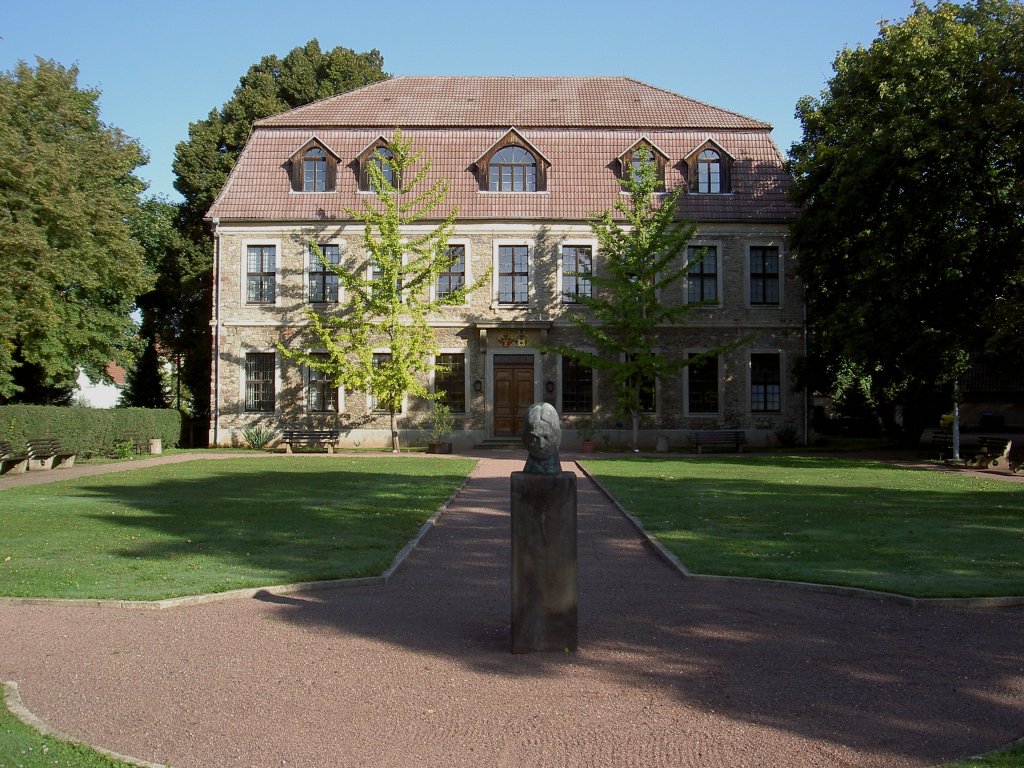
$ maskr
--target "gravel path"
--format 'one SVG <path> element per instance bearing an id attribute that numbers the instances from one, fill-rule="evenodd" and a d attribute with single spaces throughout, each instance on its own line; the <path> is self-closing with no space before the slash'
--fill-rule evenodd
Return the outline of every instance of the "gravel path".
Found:
<path id="1" fill-rule="evenodd" d="M 580 653 L 511 656 L 509 646 L 508 474 L 522 468 L 522 459 L 487 458 L 481 462 L 469 484 L 388 584 L 214 603 L 160 611 L 82 606 L 0 604 L 0 679 L 17 681 L 26 707 L 55 728 L 113 751 L 180 768 L 227 766 L 477 767 L 657 766 L 927 766 L 991 749 L 1024 735 L 1024 607 L 972 611 L 909 606 L 809 592 L 785 585 L 728 583 L 682 578 L 657 558 L 587 479 L 580 478 Z"/>

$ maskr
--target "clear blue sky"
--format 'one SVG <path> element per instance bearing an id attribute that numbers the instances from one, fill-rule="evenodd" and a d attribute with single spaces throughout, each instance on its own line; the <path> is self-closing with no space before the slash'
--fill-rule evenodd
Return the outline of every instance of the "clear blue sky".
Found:
<path id="1" fill-rule="evenodd" d="M 869 45 L 878 32 L 878 19 L 904 19 L 912 10 L 912 0 L 673 0 L 627 3 L 598 0 L 521 0 L 516 3 L 489 3 L 484 0 L 396 0 L 377 6 L 343 0 L 306 5 L 256 0 L 43 0 L 37 3 L 10 0 L 0 12 L 0 70 L 9 71 L 19 59 L 34 62 L 36 55 L 80 68 L 79 84 L 101 89 L 101 118 L 139 140 L 152 159 L 138 174 L 150 183 L 150 192 L 176 198 L 171 167 L 175 144 L 187 137 L 187 125 L 225 102 L 248 67 L 270 52 L 282 55 L 316 36 L 324 50 L 340 45 L 359 51 L 380 49 L 387 73 L 453 75 L 624 75 L 772 123 L 775 141 L 785 153 L 801 133 L 793 112 L 798 97 L 819 94 L 829 76 L 835 55 L 843 46 Z"/>

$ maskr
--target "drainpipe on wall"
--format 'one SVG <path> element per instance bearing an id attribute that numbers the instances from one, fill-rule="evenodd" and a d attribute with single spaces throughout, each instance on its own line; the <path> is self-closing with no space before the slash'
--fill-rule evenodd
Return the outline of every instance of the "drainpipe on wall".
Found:
<path id="1" fill-rule="evenodd" d="M 803 397 L 804 413 L 804 427 L 803 431 L 804 447 L 809 446 L 809 406 L 810 394 L 807 383 L 808 347 L 808 331 L 807 308 L 806 300 L 803 303 L 803 333 L 804 379 Z"/>
<path id="2" fill-rule="evenodd" d="M 213 362 L 213 371 L 214 387 L 212 408 L 213 424 L 213 448 L 219 445 L 220 389 L 220 370 L 219 366 L 220 346 L 220 265 L 221 244 L 219 229 L 219 218 L 215 217 L 213 221 L 214 249 L 213 290 L 213 335 L 214 339 Z"/>

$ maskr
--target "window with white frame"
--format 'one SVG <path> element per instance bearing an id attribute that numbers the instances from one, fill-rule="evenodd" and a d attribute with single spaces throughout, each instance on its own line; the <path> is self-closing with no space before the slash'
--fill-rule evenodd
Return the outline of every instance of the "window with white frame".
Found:
<path id="1" fill-rule="evenodd" d="M 529 300 L 529 270 L 530 250 L 528 245 L 498 245 L 498 304 L 505 305 L 527 304 Z"/>
<path id="2" fill-rule="evenodd" d="M 267 353 L 258 352 L 245 354 L 245 394 L 244 411 L 249 412 L 273 412 L 275 408 L 276 396 L 275 353 Z"/>
<path id="3" fill-rule="evenodd" d="M 338 275 L 326 266 L 317 255 L 312 243 L 309 247 L 309 303 L 337 303 L 339 299 L 339 284 Z M 339 246 L 335 244 L 322 244 L 317 246 L 328 265 L 339 266 L 341 259 Z"/>
<path id="4" fill-rule="evenodd" d="M 337 413 L 339 404 L 338 399 L 338 388 L 327 374 L 319 368 L 311 365 L 306 367 L 307 381 L 307 395 L 306 402 L 308 412 L 328 412 Z M 328 353 L 312 353 L 311 357 L 322 363 L 326 363 L 328 359 Z"/>
<path id="5" fill-rule="evenodd" d="M 593 264 L 591 245 L 563 245 L 561 259 L 562 303 L 578 303 L 578 296 L 592 297 L 592 285 L 591 280 Z"/>
<path id="6" fill-rule="evenodd" d="M 777 413 L 781 411 L 781 372 L 780 355 L 776 353 L 755 353 L 750 355 L 750 377 L 751 411 L 755 413 Z"/>
<path id="7" fill-rule="evenodd" d="M 435 291 L 436 298 L 440 299 L 448 296 L 464 287 L 466 276 L 466 246 L 462 244 L 449 244 L 447 250 L 449 263 L 444 270 L 438 276 Z"/>
<path id="8" fill-rule="evenodd" d="M 383 270 L 380 265 L 375 260 L 371 260 L 369 267 L 369 279 L 375 283 L 374 290 L 379 285 L 381 289 L 385 287 L 381 282 L 383 278 Z M 399 301 L 404 303 L 403 284 L 402 275 L 400 274 L 395 277 L 395 290 Z"/>
<path id="9" fill-rule="evenodd" d="M 246 278 L 246 302 L 250 304 L 274 304 L 276 297 L 276 245 L 247 245 L 246 254 L 247 273 Z"/>
<path id="10" fill-rule="evenodd" d="M 779 247 L 775 246 L 751 246 L 749 250 L 750 272 L 750 304 L 755 305 L 778 305 L 780 301 Z"/>
<path id="11" fill-rule="evenodd" d="M 687 303 L 717 304 L 719 300 L 718 291 L 718 284 L 719 272 L 717 247 L 713 245 L 687 246 Z"/>
<path id="12" fill-rule="evenodd" d="M 390 352 L 375 352 L 372 358 L 372 365 L 376 368 L 389 365 L 391 362 L 392 356 Z M 387 408 L 386 404 L 382 403 L 375 394 L 370 393 L 369 398 L 369 406 L 371 411 L 378 412 L 387 412 Z M 402 413 L 401 402 L 395 413 Z"/>

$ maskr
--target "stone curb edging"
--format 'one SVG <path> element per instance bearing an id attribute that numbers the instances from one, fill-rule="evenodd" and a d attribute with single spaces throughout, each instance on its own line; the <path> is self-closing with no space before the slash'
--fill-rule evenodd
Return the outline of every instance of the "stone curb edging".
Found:
<path id="1" fill-rule="evenodd" d="M 113 760 L 142 768 L 171 768 L 167 765 L 154 763 L 125 755 L 101 748 L 71 736 L 51 727 L 25 707 L 21 699 L 17 683 L 13 681 L 0 681 L 0 688 L 3 692 L 3 701 L 10 712 L 21 722 L 44 736 L 49 736 L 74 745 L 83 746 L 95 752 Z"/>
<path id="2" fill-rule="evenodd" d="M 0 604 L 111 608 L 124 609 L 160 610 L 240 599 L 270 596 L 282 596 L 302 592 L 346 588 L 362 587 L 387 583 L 437 522 L 442 514 L 461 493 L 472 477 L 475 467 L 458 487 L 427 521 L 422 524 L 415 535 L 396 555 L 387 569 L 379 576 L 291 583 L 283 585 L 244 588 L 222 592 L 186 596 L 155 601 L 143 601 L 76 598 L 71 599 L 48 598 L 0 597 Z"/>
<path id="3" fill-rule="evenodd" d="M 1024 596 L 953 598 L 920 598 L 902 594 L 868 589 L 778 579 L 700 574 L 691 571 L 659 540 L 645 529 L 641 521 L 623 507 L 601 482 L 587 471 L 579 459 L 574 464 L 600 491 L 609 501 L 634 527 L 656 554 L 683 577 L 734 583 L 755 583 L 787 586 L 815 592 L 904 604 L 913 607 L 947 607 L 977 609 L 1013 607 L 1024 605 Z"/>

